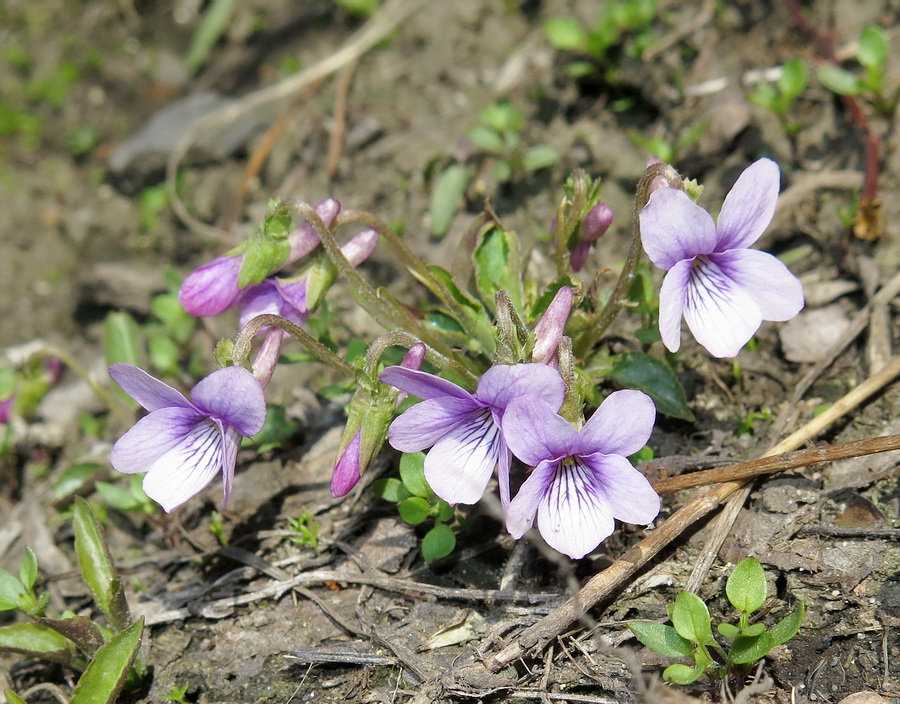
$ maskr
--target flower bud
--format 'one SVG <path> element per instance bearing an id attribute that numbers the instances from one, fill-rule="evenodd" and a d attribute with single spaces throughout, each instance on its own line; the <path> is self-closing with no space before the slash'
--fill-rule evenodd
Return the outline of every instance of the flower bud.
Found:
<path id="1" fill-rule="evenodd" d="M 238 278 L 244 257 L 243 253 L 235 255 L 220 257 L 200 267 L 186 277 L 179 291 L 179 301 L 186 311 L 192 315 L 199 317 L 218 315 L 231 307 L 239 293 Z"/>
<path id="2" fill-rule="evenodd" d="M 574 296 L 572 287 L 564 286 L 559 289 L 534 329 L 535 337 L 535 343 L 532 355 L 533 361 L 545 364 L 551 364 L 561 340 L 565 326 L 572 309 Z"/>
<path id="3" fill-rule="evenodd" d="M 609 228 L 613 220 L 613 210 L 608 204 L 601 202 L 596 205 L 588 212 L 583 221 L 581 231 L 581 239 L 584 241 L 592 242 L 597 240 L 604 235 Z"/>
<path id="4" fill-rule="evenodd" d="M 288 236 L 288 242 L 290 246 L 290 251 L 285 266 L 295 263 L 312 252 L 320 243 L 318 236 L 313 227 L 308 221 L 305 221 Z M 326 199 L 315 206 L 314 210 L 328 228 L 333 225 L 341 209 L 340 203 L 335 199 Z"/>
<path id="5" fill-rule="evenodd" d="M 424 360 L 426 349 L 426 344 L 419 342 L 411 346 L 401 362 L 400 366 L 407 369 L 419 370 Z M 396 406 L 399 407 L 405 400 L 408 396 L 407 392 L 400 390 L 397 395 Z"/>

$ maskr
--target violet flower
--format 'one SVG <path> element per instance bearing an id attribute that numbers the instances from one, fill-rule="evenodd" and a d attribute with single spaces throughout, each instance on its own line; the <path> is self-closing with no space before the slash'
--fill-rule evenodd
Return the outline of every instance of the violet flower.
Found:
<path id="1" fill-rule="evenodd" d="M 266 404 L 262 387 L 250 372 L 241 367 L 234 366 L 216 370 L 193 387 L 190 401 L 176 390 L 133 365 L 118 363 L 109 368 L 110 375 L 126 393 L 150 412 L 114 444 L 110 457 L 113 468 L 124 473 L 146 473 L 143 483 L 143 490 L 169 513 L 206 487 L 219 472 L 223 477 L 225 506 L 230 498 L 240 436 L 252 436 L 262 429 L 266 413 Z"/>
<path id="2" fill-rule="evenodd" d="M 556 411 L 562 404 L 566 386 L 557 371 L 545 364 L 533 364 L 495 365 L 483 374 L 474 394 L 445 379 L 423 372 L 392 366 L 381 372 L 380 379 L 388 384 L 423 399 L 395 419 L 388 430 L 388 439 L 393 447 L 402 452 L 416 452 L 430 447 L 424 466 L 425 478 L 435 494 L 449 503 L 475 504 L 483 495 L 495 466 L 499 465 L 499 481 L 502 500 L 505 506 L 509 500 L 509 472 L 511 456 L 500 430 L 500 423 L 506 406 L 516 397 L 527 396 L 527 403 L 540 401 Z"/>
<path id="3" fill-rule="evenodd" d="M 707 211 L 697 205 L 681 190 L 667 187 L 653 192 L 647 205 L 639 215 L 644 250 L 656 266 L 667 271 L 660 293 L 659 327 L 663 343 L 672 352 L 679 350 L 682 314 L 698 342 L 715 357 L 735 357 L 764 320 L 784 321 L 794 317 L 803 306 L 802 285 L 785 265 L 769 253 L 748 249 L 762 234 L 774 214 L 779 188 L 779 168 L 770 159 L 760 159 L 743 172 L 726 198 L 716 224 Z"/>
<path id="4" fill-rule="evenodd" d="M 655 417 L 655 408 L 649 397 L 640 391 L 625 390 L 611 393 L 579 432 L 554 411 L 553 407 L 538 399 L 518 398 L 508 404 L 502 420 L 503 434 L 512 453 L 534 468 L 506 510 L 506 526 L 516 540 L 530 528 L 536 515 L 540 533 L 548 545 L 574 559 L 579 559 L 590 552 L 614 531 L 614 519 L 636 524 L 649 524 L 657 517 L 660 506 L 659 497 L 644 476 L 630 464 L 626 457 L 640 450 L 649 438 Z"/>

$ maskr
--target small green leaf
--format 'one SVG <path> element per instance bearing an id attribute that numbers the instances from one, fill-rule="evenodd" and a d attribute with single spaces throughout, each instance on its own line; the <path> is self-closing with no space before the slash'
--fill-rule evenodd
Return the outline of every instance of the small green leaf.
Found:
<path id="1" fill-rule="evenodd" d="M 127 512 L 135 509 L 139 507 L 139 503 L 135 497 L 130 491 L 108 482 L 97 482 L 96 489 L 107 505 L 122 512 Z"/>
<path id="2" fill-rule="evenodd" d="M 790 614 L 773 627 L 770 632 L 773 647 L 787 642 L 795 636 L 799 631 L 805 616 L 805 604 L 800 602 L 794 612 Z"/>
<path id="3" fill-rule="evenodd" d="M 385 500 L 393 503 L 397 503 L 410 497 L 410 493 L 399 479 L 393 478 L 376 479 L 372 484 L 372 489 L 375 494 Z"/>
<path id="4" fill-rule="evenodd" d="M 178 345 L 171 339 L 163 334 L 150 336 L 148 342 L 148 354 L 149 360 L 155 369 L 162 371 L 167 373 L 177 371 L 180 352 Z"/>
<path id="5" fill-rule="evenodd" d="M 765 601 L 767 594 L 767 585 L 764 571 L 759 561 L 752 557 L 748 557 L 737 564 L 726 582 L 726 594 L 730 602 L 735 608 L 744 613 L 749 614 L 759 609 Z"/>
<path id="6" fill-rule="evenodd" d="M 469 130 L 468 135 L 468 139 L 477 147 L 487 152 L 497 155 L 503 155 L 505 151 L 505 144 L 501 136 L 494 131 L 482 125 L 478 125 Z"/>
<path id="7" fill-rule="evenodd" d="M 724 623 L 720 623 L 717 627 L 717 631 L 722 635 L 728 638 L 736 638 L 741 634 L 741 630 L 736 626 L 732 624 Z"/>
<path id="8" fill-rule="evenodd" d="M 756 636 L 760 634 L 766 630 L 765 624 L 761 623 L 757 623 L 749 626 L 743 630 L 743 635 L 750 636 Z"/>
<path id="9" fill-rule="evenodd" d="M 559 50 L 568 51 L 583 49 L 586 42 L 586 33 L 577 19 L 570 17 L 554 17 L 547 20 L 544 24 L 545 33 L 550 44 Z"/>
<path id="10" fill-rule="evenodd" d="M 769 632 L 765 632 L 756 636 L 749 636 L 743 635 L 735 639 L 729 652 L 729 659 L 732 663 L 739 664 L 745 664 L 757 661 L 765 657 L 772 648 L 775 645 Z"/>
<path id="11" fill-rule="evenodd" d="M 683 664 L 673 664 L 666 668 L 663 673 L 663 680 L 681 685 L 685 685 L 693 683 L 703 675 L 705 668 L 696 667 L 692 668 Z"/>
<path id="12" fill-rule="evenodd" d="M 444 522 L 449 522 L 453 517 L 455 513 L 455 508 L 445 501 L 439 498 L 437 505 L 438 507 L 437 520 Z"/>
<path id="13" fill-rule="evenodd" d="M 857 57 L 860 63 L 867 68 L 876 68 L 885 64 L 888 58 L 889 46 L 889 42 L 885 31 L 881 28 L 875 25 L 866 25 L 862 30 L 859 41 Z"/>
<path id="14" fill-rule="evenodd" d="M 686 394 L 677 377 L 668 365 L 643 352 L 628 352 L 619 357 L 610 375 L 615 382 L 626 387 L 643 391 L 653 399 L 659 411 L 673 417 L 692 422 L 696 419 L 687 406 Z"/>
<path id="15" fill-rule="evenodd" d="M 501 290 L 506 291 L 515 310 L 521 314 L 524 296 L 522 271 L 520 267 L 519 242 L 516 234 L 496 225 L 484 229 L 479 235 L 477 244 L 472 256 L 476 285 L 481 296 L 489 308 L 493 309 L 494 295 Z"/>
<path id="16" fill-rule="evenodd" d="M 130 314 L 123 312 L 110 312 L 105 319 L 104 328 L 104 350 L 107 366 L 117 363 L 127 363 L 136 366 L 140 366 L 139 339 L 139 332 L 137 324 Z M 128 406 L 137 409 L 138 403 L 118 387 L 118 385 L 114 385 L 116 392 Z"/>
<path id="17" fill-rule="evenodd" d="M 819 67 L 817 74 L 820 82 L 829 90 L 840 95 L 854 96 L 859 94 L 861 88 L 858 80 L 855 75 L 847 71 L 834 66 L 824 65 Z"/>
<path id="18" fill-rule="evenodd" d="M 4 695 L 6 698 L 8 704 L 28 704 L 28 702 L 23 699 L 16 694 L 11 690 L 5 690 Z"/>
<path id="19" fill-rule="evenodd" d="M 559 152 L 553 147 L 546 145 L 539 145 L 529 149 L 524 156 L 522 164 L 523 168 L 527 171 L 532 172 L 551 167 L 555 165 L 559 159 Z"/>
<path id="20" fill-rule="evenodd" d="M 424 468 L 425 452 L 416 452 L 414 453 L 404 453 L 401 458 L 399 465 L 399 471 L 402 482 L 409 492 L 414 496 L 421 497 L 427 499 L 432 497 L 433 493 L 424 476 Z"/>
<path id="21" fill-rule="evenodd" d="M 790 101 L 800 95 L 806 88 L 808 81 L 808 74 L 805 62 L 797 56 L 784 64 L 782 70 L 781 76 L 779 77 L 778 84 L 781 94 Z"/>
<path id="22" fill-rule="evenodd" d="M 72 643 L 66 638 L 49 627 L 36 623 L 22 623 L 0 628 L 0 651 L 12 652 L 32 657 L 37 657 L 65 664 L 70 662 L 74 654 Z"/>
<path id="23" fill-rule="evenodd" d="M 204 12 L 199 26 L 193 37 L 185 63 L 189 73 L 193 74 L 201 67 L 212 48 L 227 29 L 236 5 L 236 0 L 214 0 Z"/>
<path id="24" fill-rule="evenodd" d="M 80 678 L 73 692 L 70 704 L 110 704 L 115 701 L 124 683 L 129 670 L 139 650 L 143 629 L 143 619 L 140 619 L 100 648 Z"/>
<path id="25" fill-rule="evenodd" d="M 426 533 L 422 541 L 421 547 L 422 555 L 426 562 L 430 563 L 438 560 L 451 554 L 455 548 L 456 544 L 456 537 L 451 528 L 445 524 L 439 524 Z"/>
<path id="26" fill-rule="evenodd" d="M 33 551 L 27 546 L 25 552 L 19 571 L 19 577 L 26 591 L 31 592 L 36 581 L 38 570 L 38 566 L 36 558 Z"/>
<path id="27" fill-rule="evenodd" d="M 431 234 L 437 237 L 443 237 L 449 229 L 466 189 L 468 181 L 468 170 L 463 164 L 453 164 L 443 171 L 437 180 L 431 194 L 429 211 Z"/>
<path id="28" fill-rule="evenodd" d="M 668 657 L 682 657 L 691 658 L 693 653 L 693 647 L 690 641 L 680 636 L 672 626 L 662 624 L 634 622 L 629 624 L 629 628 L 638 640 L 653 651 Z"/>
<path id="29" fill-rule="evenodd" d="M 430 504 L 424 499 L 418 496 L 414 496 L 401 501 L 398 505 L 398 510 L 404 521 L 412 525 L 417 525 L 422 523 L 430 516 Z"/>
<path id="30" fill-rule="evenodd" d="M 58 500 L 68 497 L 77 492 L 87 485 L 90 480 L 102 469 L 102 464 L 89 462 L 87 463 L 81 463 L 72 465 L 65 469 L 53 486 L 53 497 Z"/>
<path id="31" fill-rule="evenodd" d="M 696 595 L 689 592 L 683 591 L 677 597 L 671 613 L 671 618 L 674 628 L 680 636 L 694 643 L 705 645 L 715 645 L 712 635 L 709 611 L 705 603 Z"/>
<path id="32" fill-rule="evenodd" d="M 0 569 L 0 611 L 12 610 L 19 607 L 19 600 L 21 596 L 28 593 L 21 581 L 12 574 L 4 569 Z"/>

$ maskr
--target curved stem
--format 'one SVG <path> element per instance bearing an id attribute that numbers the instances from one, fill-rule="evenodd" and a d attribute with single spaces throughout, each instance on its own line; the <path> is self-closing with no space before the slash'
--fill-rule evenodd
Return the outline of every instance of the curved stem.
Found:
<path id="1" fill-rule="evenodd" d="M 404 331 L 390 331 L 380 336 L 370 344 L 365 357 L 365 370 L 367 375 L 373 376 L 381 357 L 389 347 L 398 346 L 409 348 L 418 343 L 423 343 L 418 338 Z M 425 358 L 440 369 L 449 368 L 453 369 L 456 373 L 470 382 L 473 388 L 477 385 L 478 378 L 469 370 L 462 366 L 455 360 L 447 357 L 434 350 L 426 344 Z"/>

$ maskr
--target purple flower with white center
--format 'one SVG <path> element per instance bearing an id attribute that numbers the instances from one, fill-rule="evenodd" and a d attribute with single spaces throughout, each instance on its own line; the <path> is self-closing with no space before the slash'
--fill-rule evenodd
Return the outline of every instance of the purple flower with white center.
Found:
<path id="1" fill-rule="evenodd" d="M 266 414 L 266 404 L 262 387 L 255 377 L 244 368 L 235 366 L 219 369 L 201 380 L 193 389 L 189 400 L 176 390 L 133 365 L 118 363 L 109 368 L 110 375 L 126 393 L 150 412 L 114 444 L 110 457 L 113 468 L 124 473 L 146 473 L 143 483 L 143 490 L 169 513 L 206 487 L 219 472 L 223 477 L 225 506 L 230 498 L 240 436 L 253 436 L 262 429 Z"/>
<path id="2" fill-rule="evenodd" d="M 716 224 L 708 212 L 697 205 L 682 190 L 668 187 L 654 191 L 639 217 L 644 250 L 656 266 L 667 271 L 660 293 L 659 327 L 663 343 L 672 352 L 679 350 L 682 315 L 699 343 L 715 357 L 735 357 L 764 321 L 785 321 L 795 316 L 804 305 L 801 283 L 784 264 L 766 252 L 748 249 L 762 234 L 774 214 L 779 188 L 779 167 L 770 159 L 760 159 L 743 172 L 726 198 Z"/>
<path id="3" fill-rule="evenodd" d="M 548 545 L 575 560 L 589 553 L 614 531 L 614 518 L 629 523 L 647 525 L 657 517 L 661 501 L 646 478 L 630 464 L 626 457 L 640 450 L 649 438 L 655 418 L 655 408 L 649 397 L 640 391 L 624 390 L 611 393 L 579 432 L 542 400 L 520 397 L 510 402 L 502 419 L 503 434 L 512 453 L 534 469 L 506 509 L 506 525 L 511 535 L 518 539 L 531 527 L 537 514 L 538 529 Z"/>
<path id="4" fill-rule="evenodd" d="M 511 456 L 500 430 L 500 423 L 507 405 L 516 397 L 527 396 L 526 403 L 539 401 L 556 410 L 563 404 L 565 383 L 556 370 L 544 364 L 495 365 L 483 374 L 474 394 L 445 379 L 424 372 L 393 366 L 384 370 L 380 377 L 385 383 L 423 399 L 394 420 L 388 431 L 389 443 L 400 452 L 416 452 L 431 447 L 425 459 L 424 470 L 426 479 L 435 494 L 449 503 L 474 504 L 482 497 L 495 467 L 499 464 L 499 481 L 502 500 L 505 506 L 509 500 L 509 472 Z"/>

